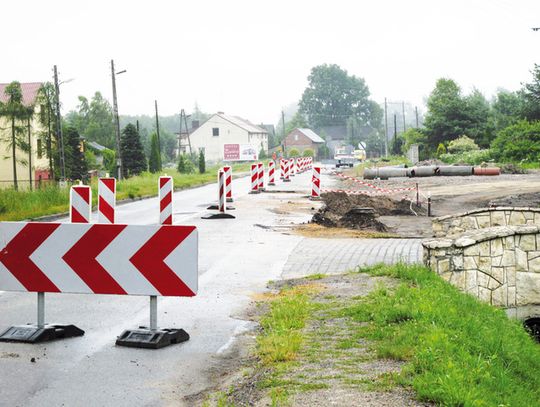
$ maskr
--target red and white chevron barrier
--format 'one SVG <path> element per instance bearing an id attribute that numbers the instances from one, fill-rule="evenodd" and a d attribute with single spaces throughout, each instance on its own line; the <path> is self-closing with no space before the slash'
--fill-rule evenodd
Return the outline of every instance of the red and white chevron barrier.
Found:
<path id="1" fill-rule="evenodd" d="M 288 159 L 284 160 L 284 177 L 283 181 L 286 182 L 290 182 L 290 161 L 291 160 Z"/>
<path id="2" fill-rule="evenodd" d="M 285 177 L 285 161 L 282 157 L 280 160 L 280 179 L 282 179 L 282 181 Z"/>
<path id="3" fill-rule="evenodd" d="M 289 176 L 294 177 L 296 173 L 295 168 L 295 163 L 296 159 L 293 157 L 288 160 L 289 164 Z"/>
<path id="4" fill-rule="evenodd" d="M 115 223 L 115 214 L 116 192 L 116 178 L 98 178 L 98 223 L 107 223 L 111 224 Z"/>
<path id="5" fill-rule="evenodd" d="M 225 172 L 223 169 L 219 169 L 218 172 L 218 210 L 221 214 L 226 212 L 226 193 L 225 176 Z"/>
<path id="6" fill-rule="evenodd" d="M 264 166 L 262 162 L 259 162 L 258 165 L 258 189 L 259 191 L 263 191 L 265 190 L 264 185 Z"/>
<path id="7" fill-rule="evenodd" d="M 172 205 L 173 185 L 173 178 L 169 176 L 159 176 L 159 199 L 160 205 L 159 224 L 164 225 L 172 225 L 172 213 L 173 209 Z"/>
<path id="8" fill-rule="evenodd" d="M 251 165 L 251 189 L 250 193 L 252 194 L 259 193 L 258 187 L 259 183 L 259 178 L 258 173 L 259 175 L 258 168 L 258 164 L 255 163 Z"/>
<path id="9" fill-rule="evenodd" d="M 79 185 L 75 186 L 72 186 L 70 192 L 70 218 L 71 222 L 76 223 L 89 223 L 90 221 L 91 212 L 92 192 L 90 187 L 85 185 Z"/>
<path id="10" fill-rule="evenodd" d="M 0 290 L 13 291 L 137 295 L 172 296 L 193 296 L 197 293 L 198 279 L 198 239 L 196 227 L 190 226 L 175 226 L 62 223 L 10 223 L 0 223 Z"/>
<path id="11" fill-rule="evenodd" d="M 314 166 L 313 168 L 312 181 L 312 187 L 311 198 L 315 199 L 320 198 L 320 187 L 321 167 L 319 166 Z"/>
<path id="12" fill-rule="evenodd" d="M 275 185 L 275 162 L 272 160 L 270 160 L 268 164 L 268 185 L 271 186 Z"/>
<path id="13" fill-rule="evenodd" d="M 233 202 L 232 189 L 232 167 L 230 166 L 224 166 L 223 169 L 225 173 L 225 180 L 226 200 L 228 202 Z"/>

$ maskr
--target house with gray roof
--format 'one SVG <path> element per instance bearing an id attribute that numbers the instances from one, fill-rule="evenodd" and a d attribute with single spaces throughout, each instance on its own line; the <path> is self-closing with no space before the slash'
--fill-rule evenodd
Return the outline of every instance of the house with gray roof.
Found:
<path id="1" fill-rule="evenodd" d="M 296 128 L 288 134 L 285 138 L 283 144 L 286 151 L 289 151 L 294 148 L 294 149 L 298 150 L 301 155 L 305 149 L 309 149 L 313 150 L 317 154 L 319 147 L 325 143 L 325 140 L 317 134 L 312 130 L 308 128 Z"/>

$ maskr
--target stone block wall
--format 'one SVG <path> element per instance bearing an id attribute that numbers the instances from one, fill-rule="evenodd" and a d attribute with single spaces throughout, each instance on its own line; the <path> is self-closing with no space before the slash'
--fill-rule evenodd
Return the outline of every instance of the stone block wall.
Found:
<path id="1" fill-rule="evenodd" d="M 540 305 L 540 226 L 532 225 L 528 226 L 499 226 L 470 231 L 455 238 L 440 238 L 423 241 L 424 253 L 424 263 L 446 280 L 460 289 L 490 304 L 516 311 L 517 308 Z M 498 216 L 505 212 L 495 212 Z"/>
<path id="2" fill-rule="evenodd" d="M 468 212 L 440 217 L 433 220 L 432 226 L 433 232 L 435 237 L 455 237 L 467 231 L 500 226 L 536 225 L 540 226 L 540 208 L 524 208 L 502 207 L 486 208 L 473 210 Z"/>

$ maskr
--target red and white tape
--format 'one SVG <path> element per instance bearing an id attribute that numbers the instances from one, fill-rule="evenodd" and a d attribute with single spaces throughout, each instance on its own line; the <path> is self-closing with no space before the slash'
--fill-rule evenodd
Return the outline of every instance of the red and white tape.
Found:
<path id="1" fill-rule="evenodd" d="M 354 182 L 373 189 L 380 192 L 381 193 L 397 193 L 405 191 L 411 191 L 416 190 L 416 187 L 396 188 L 392 189 L 388 189 L 382 188 L 364 181 L 358 179 L 353 177 L 347 176 L 343 174 L 339 173 L 333 173 L 338 177 L 353 181 Z"/>

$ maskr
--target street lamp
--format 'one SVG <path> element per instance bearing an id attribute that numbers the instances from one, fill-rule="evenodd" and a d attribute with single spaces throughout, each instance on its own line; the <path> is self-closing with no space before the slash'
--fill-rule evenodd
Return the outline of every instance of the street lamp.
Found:
<path id="1" fill-rule="evenodd" d="M 115 125 L 116 146 L 117 154 L 117 174 L 118 180 L 122 180 L 122 160 L 120 148 L 120 127 L 119 120 L 117 99 L 116 84 L 115 76 L 126 72 L 126 70 L 115 72 L 114 64 L 114 60 L 111 60 L 112 85 L 113 93 L 113 106 Z"/>

